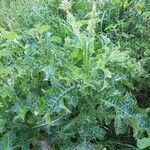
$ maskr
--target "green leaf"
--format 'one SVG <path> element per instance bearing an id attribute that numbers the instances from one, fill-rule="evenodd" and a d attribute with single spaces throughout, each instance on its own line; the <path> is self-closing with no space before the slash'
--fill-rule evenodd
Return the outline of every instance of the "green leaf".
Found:
<path id="1" fill-rule="evenodd" d="M 70 48 L 71 46 L 71 40 L 69 36 L 65 38 L 64 48 Z"/>
<path id="2" fill-rule="evenodd" d="M 91 132 L 91 134 L 89 130 L 90 137 L 91 136 L 92 136 L 96 139 L 97 138 L 103 140 L 106 134 L 106 131 L 102 128 L 98 127 L 100 126 L 96 126 L 92 128 Z"/>
<path id="3" fill-rule="evenodd" d="M 74 49 L 70 54 L 72 58 L 73 57 L 75 59 L 75 63 L 79 61 L 83 56 L 83 51 L 82 50 L 77 48 L 78 49 Z"/>
<path id="4" fill-rule="evenodd" d="M 0 32 L 4 32 L 6 30 L 4 28 L 0 27 Z"/>
<path id="5" fill-rule="evenodd" d="M 51 125 L 53 124 L 53 121 L 52 121 L 49 113 L 47 113 L 44 115 L 44 119 L 46 122 L 46 124 Z"/>
<path id="6" fill-rule="evenodd" d="M 32 35 L 36 33 L 37 33 L 37 29 L 36 28 L 32 28 L 28 30 L 27 33 L 27 34 Z"/>
<path id="7" fill-rule="evenodd" d="M 3 57 L 7 57 L 11 55 L 11 52 L 7 49 L 4 49 L 0 50 L 0 58 Z"/>
<path id="8" fill-rule="evenodd" d="M 2 119 L 0 119 L 0 133 L 2 133 L 5 127 L 6 121 L 7 120 Z"/>
<path id="9" fill-rule="evenodd" d="M 6 31 L 2 33 L 1 36 L 3 38 L 10 40 L 16 39 L 22 37 L 20 36 L 16 33 L 12 31 L 13 32 L 11 32 Z"/>
<path id="10" fill-rule="evenodd" d="M 0 89 L 0 93 L 2 98 L 11 97 L 12 96 L 11 93 L 12 95 L 10 88 L 10 86 L 9 88 L 6 84 L 3 86 L 4 87 Z M 8 83 L 7 82 L 7 84 L 8 84 Z"/>
<path id="11" fill-rule="evenodd" d="M 50 26 L 48 25 L 43 25 L 39 27 L 38 26 L 38 31 L 41 33 L 43 33 L 49 30 L 50 28 Z"/>
<path id="12" fill-rule="evenodd" d="M 101 70 L 105 71 L 104 72 L 105 76 L 105 78 L 111 78 L 112 76 L 112 74 L 109 69 L 105 68 Z"/>
<path id="13" fill-rule="evenodd" d="M 124 0 L 124 1 L 123 5 L 125 9 L 126 8 L 130 5 L 129 4 L 128 0 Z"/>
<path id="14" fill-rule="evenodd" d="M 61 108 L 66 110 L 67 113 L 71 113 L 71 111 L 66 107 L 63 99 L 60 101 L 60 106 Z"/>
<path id="15" fill-rule="evenodd" d="M 141 138 L 143 139 L 139 139 L 138 138 L 137 143 L 138 148 L 143 149 L 150 147 L 150 138 Z"/>
<path id="16" fill-rule="evenodd" d="M 104 79 L 103 83 L 103 87 L 98 91 L 102 91 L 108 87 L 108 84 L 106 80 Z"/>
<path id="17" fill-rule="evenodd" d="M 127 77 L 127 79 L 123 78 L 121 79 L 121 83 L 125 85 L 133 90 L 134 90 L 134 85 L 133 87 L 132 81 L 131 83 Z"/>
<path id="18" fill-rule="evenodd" d="M 61 37 L 57 36 L 52 36 L 51 38 L 52 42 L 59 43 L 63 42 L 62 41 Z"/>
<path id="19" fill-rule="evenodd" d="M 29 111 L 29 107 L 28 109 L 25 105 L 25 107 L 19 109 L 18 115 L 14 117 L 14 121 L 18 119 L 22 119 L 22 121 L 26 121 L 25 120 L 26 113 Z"/>
<path id="20" fill-rule="evenodd" d="M 37 33 L 43 33 L 49 30 L 50 28 L 50 26 L 48 25 L 42 25 L 40 26 L 39 25 L 35 26 L 35 27 L 28 30 L 27 33 L 27 34 L 32 35 L 36 34 Z"/>
<path id="21" fill-rule="evenodd" d="M 45 79 L 44 80 L 46 81 L 54 77 L 55 70 L 54 69 L 52 66 L 47 66 L 41 70 L 43 71 L 45 75 Z"/>
<path id="22" fill-rule="evenodd" d="M 5 133 L 7 134 L 3 135 L 2 139 L 0 139 L 0 145 L 2 148 L 2 150 L 13 150 L 12 143 L 12 138 L 10 133 Z"/>
<path id="23" fill-rule="evenodd" d="M 76 58 L 77 57 L 80 50 L 81 49 L 75 49 L 71 52 L 71 56 L 74 58 Z"/>
<path id="24" fill-rule="evenodd" d="M 115 131 L 117 135 L 122 134 L 124 134 L 126 132 L 127 126 L 126 126 L 124 118 L 123 119 L 121 115 L 117 115 L 115 118 L 114 127 L 115 127 Z"/>
<path id="25" fill-rule="evenodd" d="M 127 58 L 128 60 L 128 52 L 126 51 L 122 52 L 118 50 L 114 51 L 110 54 L 110 55 L 108 59 L 108 61 L 113 62 L 111 63 L 118 62 L 122 62 L 126 60 Z"/>

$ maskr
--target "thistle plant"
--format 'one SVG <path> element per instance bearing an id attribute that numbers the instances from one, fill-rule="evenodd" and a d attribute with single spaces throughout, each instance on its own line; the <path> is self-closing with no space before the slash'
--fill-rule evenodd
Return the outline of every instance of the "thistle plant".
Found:
<path id="1" fill-rule="evenodd" d="M 135 83 L 139 81 L 146 72 L 139 61 L 131 56 L 129 50 L 123 50 L 120 44 L 114 44 L 107 34 L 100 32 L 98 27 L 101 20 L 99 19 L 98 2 L 91 0 L 85 3 L 91 8 L 85 17 L 79 19 L 78 15 L 74 13 L 73 7 L 74 3 L 67 0 L 63 0 L 59 6 L 58 13 L 62 18 L 55 17 L 56 23 L 52 21 L 48 24 L 41 22 L 24 31 L 17 33 L 13 31 L 6 31 L 8 30 L 0 27 L 0 68 L 1 66 L 0 78 L 0 149 L 4 150 L 11 149 L 22 149 L 27 150 L 32 148 L 37 149 L 50 148 L 66 150 L 82 149 L 86 150 L 97 149 L 103 150 L 108 149 L 115 150 L 118 148 L 138 149 L 136 148 L 144 149 L 149 147 L 150 131 L 150 124 L 149 109 L 143 109 L 139 107 L 133 93 L 135 89 Z M 127 134 L 132 140 L 125 144 L 118 138 Z M 64 34 L 59 33 L 63 31 Z"/>

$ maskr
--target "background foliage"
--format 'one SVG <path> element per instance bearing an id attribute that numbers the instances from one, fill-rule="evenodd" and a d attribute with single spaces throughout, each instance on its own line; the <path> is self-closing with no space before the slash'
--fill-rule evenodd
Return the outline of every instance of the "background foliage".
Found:
<path id="1" fill-rule="evenodd" d="M 0 3 L 0 105 L 0 149 L 5 150 L 51 149 L 76 150 L 96 150 L 137 149 L 149 149 L 150 145 L 150 101 L 149 97 L 150 75 L 149 26 L 150 8 L 148 0 L 99 0 L 95 1 L 79 0 L 70 1 L 64 0 L 1 0 Z"/>

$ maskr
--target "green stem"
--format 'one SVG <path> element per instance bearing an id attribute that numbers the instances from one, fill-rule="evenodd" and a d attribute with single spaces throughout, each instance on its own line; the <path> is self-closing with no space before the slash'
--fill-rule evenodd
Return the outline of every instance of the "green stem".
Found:
<path id="1" fill-rule="evenodd" d="M 86 42 L 85 55 L 85 70 L 88 74 L 89 68 L 89 46 L 90 44 L 88 40 Z"/>

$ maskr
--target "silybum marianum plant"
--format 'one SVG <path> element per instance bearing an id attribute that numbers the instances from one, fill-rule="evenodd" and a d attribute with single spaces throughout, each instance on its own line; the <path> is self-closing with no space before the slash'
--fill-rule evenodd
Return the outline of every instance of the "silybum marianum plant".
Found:
<path id="1" fill-rule="evenodd" d="M 88 1 L 91 6 L 91 11 L 82 19 L 77 19 L 71 9 L 71 4 L 68 0 L 63 0 L 58 10 L 66 12 L 66 22 L 61 25 L 69 32 L 65 39 L 52 34 L 50 25 L 38 25 L 33 28 L 22 35 L 15 34 L 4 29 L 0 28 L 1 36 L 0 66 L 1 66 L 0 80 L 1 85 L 0 90 L 1 94 L 0 99 L 0 148 L 5 150 L 8 149 L 22 149 L 26 150 L 31 148 L 40 149 L 44 147 L 58 149 L 112 149 L 123 148 L 136 149 L 135 143 L 129 141 L 131 144 L 124 144 L 117 140 L 117 136 L 128 134 L 134 139 L 138 148 L 143 149 L 149 147 L 150 133 L 150 122 L 149 109 L 143 109 L 139 108 L 132 93 L 134 89 L 134 82 L 140 79 L 144 73 L 142 66 L 137 60 L 130 57 L 130 51 L 123 51 L 119 45 L 115 45 L 106 35 L 102 34 L 96 35 L 96 29 L 97 25 L 100 21 L 96 6 L 98 4 L 94 1 Z"/>

